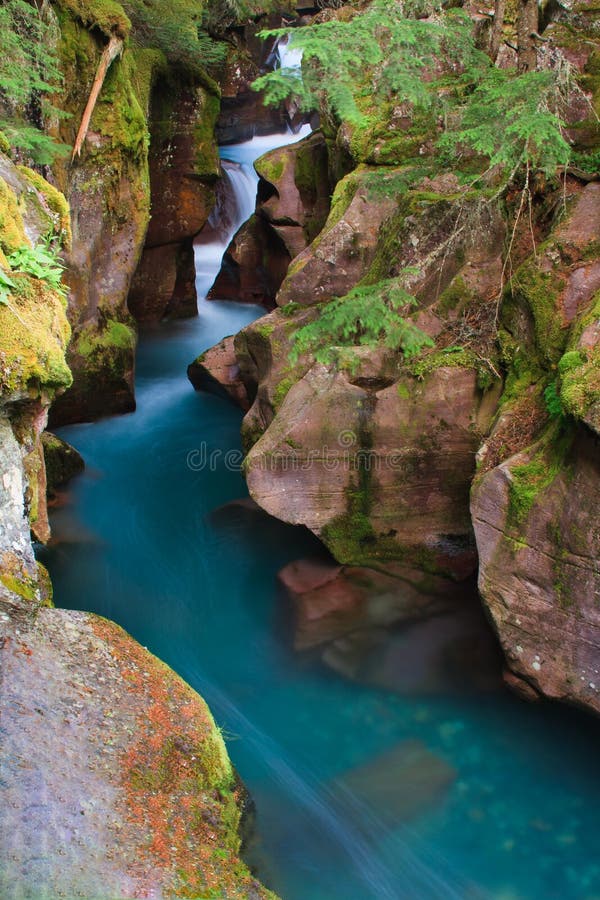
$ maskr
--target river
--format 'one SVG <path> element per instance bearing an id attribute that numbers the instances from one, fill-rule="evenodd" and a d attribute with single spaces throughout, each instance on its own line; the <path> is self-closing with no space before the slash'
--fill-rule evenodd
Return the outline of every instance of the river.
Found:
<path id="1" fill-rule="evenodd" d="M 230 754 L 257 805 L 257 837 L 248 853 L 261 878 L 286 900 L 424 900 L 493 897 L 497 900 L 600 899 L 598 727 L 583 716 L 557 708 L 526 705 L 507 693 L 401 695 L 345 681 L 310 656 L 293 655 L 275 579 L 278 569 L 292 559 L 320 551 L 317 541 L 303 530 L 286 526 L 232 502 L 248 495 L 238 466 L 240 413 L 224 399 L 194 392 L 186 377 L 186 365 L 201 352 L 262 314 L 259 308 L 203 299 L 216 274 L 228 235 L 218 242 L 197 247 L 199 318 L 168 323 L 140 335 L 136 375 L 137 411 L 129 415 L 61 429 L 60 435 L 78 448 L 86 460 L 87 472 L 74 483 L 69 504 L 52 515 L 58 542 L 44 554 L 59 606 L 89 610 L 111 618 L 181 674 L 206 698 L 225 734 Z M 230 233 L 252 212 L 256 182 L 250 163 L 267 148 L 289 141 L 291 136 L 274 136 L 223 149 L 236 210 L 230 213 Z M 372 796 L 386 795 L 385 779 L 412 799 L 391 819 L 389 805 L 366 805 L 364 795 L 345 776 L 371 761 Z"/>

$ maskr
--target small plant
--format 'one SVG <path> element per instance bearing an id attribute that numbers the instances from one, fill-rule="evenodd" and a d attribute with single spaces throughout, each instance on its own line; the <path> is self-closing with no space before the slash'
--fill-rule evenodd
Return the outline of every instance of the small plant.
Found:
<path id="1" fill-rule="evenodd" d="M 300 328 L 293 337 L 291 360 L 294 364 L 302 354 L 312 355 L 316 361 L 327 365 L 336 364 L 341 347 L 372 346 L 379 343 L 388 348 L 400 350 L 406 358 L 416 355 L 423 347 L 433 346 L 433 341 L 410 321 L 403 317 L 402 313 L 417 305 L 417 300 L 399 284 L 398 279 L 391 279 L 371 285 L 360 285 L 354 288 L 346 295 L 327 302 L 316 320 Z"/>
<path id="2" fill-rule="evenodd" d="M 47 245 L 39 244 L 34 247 L 21 247 L 7 257 L 12 270 L 22 272 L 45 282 L 53 289 L 63 295 L 66 293 L 66 287 L 62 282 L 62 274 L 65 268 L 56 255 Z"/>

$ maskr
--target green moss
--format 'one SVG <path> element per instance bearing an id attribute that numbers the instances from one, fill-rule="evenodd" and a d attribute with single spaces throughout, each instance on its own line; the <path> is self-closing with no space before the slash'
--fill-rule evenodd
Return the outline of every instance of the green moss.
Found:
<path id="1" fill-rule="evenodd" d="M 412 376 L 422 380 L 436 370 L 447 367 L 456 368 L 470 368 L 475 370 L 477 374 L 477 383 L 481 390 L 485 390 L 490 387 L 494 379 L 493 373 L 487 363 L 478 354 L 471 350 L 457 346 L 427 352 L 414 361 L 410 362 L 405 366 Z"/>
<path id="2" fill-rule="evenodd" d="M 69 204 L 64 194 L 44 179 L 40 174 L 25 166 L 19 164 L 18 170 L 44 198 L 55 219 L 55 233 L 60 239 L 61 246 L 66 249 L 70 248 L 72 239 L 70 213 Z"/>
<path id="3" fill-rule="evenodd" d="M 121 4 L 115 0 L 57 0 L 58 5 L 67 10 L 87 28 L 98 28 L 104 35 L 109 36 L 114 33 L 125 39 L 131 30 L 131 23 Z"/>
<path id="4" fill-rule="evenodd" d="M 287 394 L 296 382 L 295 378 L 291 376 L 286 376 L 278 383 L 273 392 L 273 408 L 277 411 L 280 407 Z"/>
<path id="5" fill-rule="evenodd" d="M 7 255 L 25 245 L 30 246 L 30 242 L 25 233 L 23 220 L 16 196 L 4 179 L 0 177 L 0 247 Z"/>
<path id="6" fill-rule="evenodd" d="M 568 332 L 563 324 L 558 302 L 563 288 L 563 282 L 554 272 L 541 272 L 536 260 L 530 259 L 517 270 L 503 304 L 503 322 L 518 316 L 518 308 L 524 306 L 532 316 L 536 345 L 541 360 L 547 367 L 556 365 L 564 349 Z M 543 253 L 543 248 L 539 248 L 538 254 Z"/>
<path id="7" fill-rule="evenodd" d="M 466 285 L 463 278 L 460 275 L 455 277 L 447 288 L 443 292 L 440 296 L 438 302 L 438 309 L 441 314 L 445 314 L 463 309 L 473 300 L 473 293 Z"/>
<path id="8" fill-rule="evenodd" d="M 255 168 L 258 174 L 266 181 L 274 185 L 280 180 L 285 170 L 286 162 L 289 162 L 288 156 L 284 151 L 274 150 L 260 157 L 255 163 Z"/>
<path id="9" fill-rule="evenodd" d="M 16 287 L 10 299 L 10 305 L 0 305 L 0 395 L 20 394 L 39 396 L 40 390 L 53 392 L 69 387 L 72 381 L 71 374 L 65 360 L 65 350 L 71 332 L 65 314 L 63 298 L 38 279 L 16 273 L 12 275 Z"/>
<path id="10" fill-rule="evenodd" d="M 4 132 L 0 131 L 0 152 L 7 156 L 11 157 L 12 149 L 10 143 Z"/>
<path id="11" fill-rule="evenodd" d="M 508 526 L 521 528 L 527 520 L 531 510 L 538 499 L 550 486 L 565 467 L 565 458 L 573 439 L 573 431 L 562 423 L 556 423 L 549 428 L 530 456 L 528 462 L 510 467 L 509 502 L 507 521 Z"/>
<path id="12" fill-rule="evenodd" d="M 263 323 L 259 322 L 255 323 L 251 326 L 252 331 L 259 336 L 264 339 L 268 339 L 272 335 L 275 330 L 275 325 L 270 323 Z"/>
<path id="13" fill-rule="evenodd" d="M 88 358 L 96 355 L 109 356 L 114 350 L 118 356 L 120 351 L 133 351 L 136 343 L 136 334 L 132 327 L 124 323 L 108 319 L 101 331 L 97 331 L 93 325 L 86 327 L 79 333 L 75 345 L 75 350 L 80 356 Z"/>

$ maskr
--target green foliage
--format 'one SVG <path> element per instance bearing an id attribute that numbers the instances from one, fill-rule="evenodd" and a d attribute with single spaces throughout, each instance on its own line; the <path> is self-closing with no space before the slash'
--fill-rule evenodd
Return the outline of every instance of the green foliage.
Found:
<path id="1" fill-rule="evenodd" d="M 327 365 L 335 364 L 339 357 L 339 347 L 372 346 L 378 343 L 389 348 L 401 350 L 406 358 L 416 355 L 422 348 L 433 345 L 432 340 L 411 322 L 403 317 L 402 313 L 416 305 L 416 299 L 402 287 L 398 279 L 390 279 L 371 285 L 354 287 L 346 296 L 333 299 L 324 305 L 317 319 L 300 328 L 292 337 L 293 344 L 290 357 L 293 364 L 304 354 L 312 355 L 317 361 Z"/>
<path id="2" fill-rule="evenodd" d="M 39 244 L 34 247 L 21 247 L 7 257 L 12 270 L 24 273 L 43 281 L 54 290 L 62 294 L 66 293 L 66 288 L 61 279 L 64 267 L 54 252 L 46 244 Z"/>
<path id="3" fill-rule="evenodd" d="M 303 51 L 303 70 L 281 69 L 258 78 L 252 88 L 264 91 L 265 102 L 275 104 L 291 96 L 304 109 L 316 108 L 325 101 L 338 118 L 363 129 L 376 122 L 382 107 L 399 101 L 413 105 L 413 121 L 425 110 L 433 111 L 446 126 L 439 145 L 449 161 L 455 161 L 457 153 L 485 161 L 489 167 L 497 167 L 508 179 L 522 164 L 551 173 L 569 161 L 570 147 L 563 134 L 562 110 L 569 80 L 569 67 L 518 74 L 514 70 L 496 69 L 475 44 L 471 19 L 459 9 L 411 8 L 397 0 L 376 0 L 363 12 L 345 20 L 334 20 L 292 30 L 289 44 Z M 262 33 L 281 37 L 284 30 Z"/>
<path id="4" fill-rule="evenodd" d="M 334 20 L 295 29 L 290 34 L 290 46 L 303 50 L 303 74 L 293 69 L 280 69 L 260 77 L 254 82 L 253 89 L 264 90 L 266 103 L 276 104 L 291 96 L 305 111 L 315 107 L 325 93 L 332 110 L 342 119 L 356 125 L 364 125 L 368 117 L 362 112 L 364 96 L 372 94 L 370 105 L 395 95 L 418 106 L 429 106 L 436 97 L 422 76 L 425 68 L 441 53 L 449 62 L 464 63 L 479 57 L 470 36 L 470 21 L 461 11 L 450 10 L 427 20 L 408 16 L 403 13 L 403 6 L 393 0 L 375 0 L 366 10 L 348 21 Z M 287 35 L 285 29 L 261 32 L 262 37 Z"/>
<path id="5" fill-rule="evenodd" d="M 58 65 L 56 50 L 57 37 L 54 23 L 48 16 L 44 4 L 29 3 L 24 0 L 4 0 L 0 7 L 0 106 L 4 114 L 0 120 L 0 127 L 13 147 L 17 148 L 37 164 L 48 164 L 58 155 L 68 152 L 68 148 L 61 147 L 40 129 L 48 115 L 60 115 L 48 98 L 61 82 L 62 78 Z"/>
<path id="6" fill-rule="evenodd" d="M 12 291 L 15 287 L 14 281 L 10 278 L 4 270 L 0 267 L 0 305 L 9 305 L 9 298 Z"/>
<path id="7" fill-rule="evenodd" d="M 137 0 L 124 0 L 123 5 L 132 23 L 132 40 L 137 46 L 163 50 L 169 62 L 201 75 L 203 70 L 209 69 L 222 63 L 225 57 L 225 47 L 211 38 L 204 28 L 203 19 L 204 12 L 201 4 L 185 0 L 177 0 L 169 5 L 170 9 L 166 12 L 163 3 L 158 0 L 148 0 L 144 3 Z"/>
<path id="8" fill-rule="evenodd" d="M 511 71 L 490 67 L 481 73 L 479 83 L 463 108 L 460 126 L 455 132 L 446 132 L 440 142 L 443 149 L 456 151 L 462 145 L 487 158 L 489 165 L 510 172 L 525 164 L 544 170 L 551 175 L 559 164 L 566 165 L 569 159 L 570 148 L 562 133 L 563 124 L 559 114 L 562 103 L 562 94 L 553 71 L 533 71 L 517 76 Z"/>

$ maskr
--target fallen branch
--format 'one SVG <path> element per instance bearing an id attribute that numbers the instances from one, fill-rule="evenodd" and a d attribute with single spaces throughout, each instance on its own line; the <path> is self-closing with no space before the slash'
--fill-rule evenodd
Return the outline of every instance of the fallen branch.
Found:
<path id="1" fill-rule="evenodd" d="M 81 149 L 86 138 L 93 112 L 109 68 L 116 57 L 121 55 L 123 48 L 123 39 L 113 34 L 110 39 L 102 54 L 83 115 L 72 153 L 72 161 L 81 154 Z"/>

